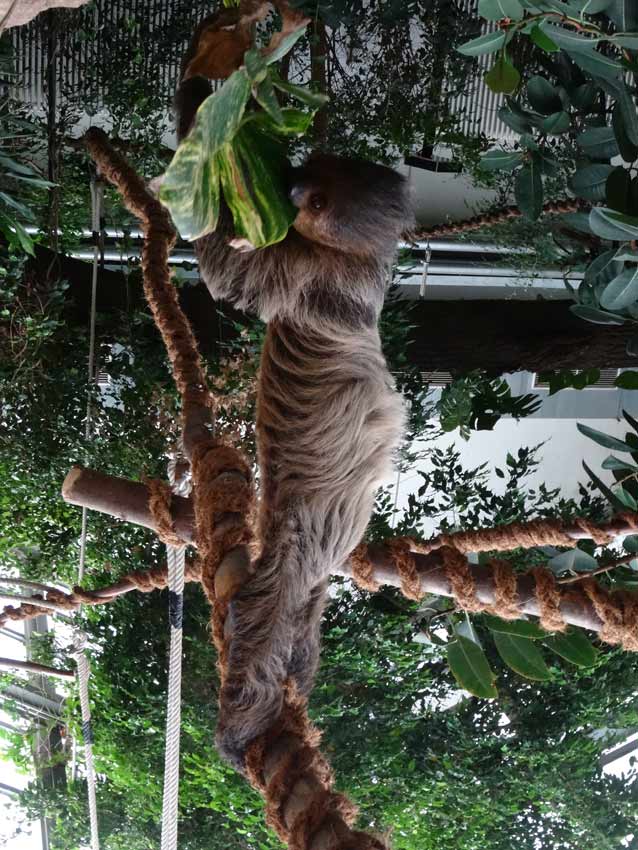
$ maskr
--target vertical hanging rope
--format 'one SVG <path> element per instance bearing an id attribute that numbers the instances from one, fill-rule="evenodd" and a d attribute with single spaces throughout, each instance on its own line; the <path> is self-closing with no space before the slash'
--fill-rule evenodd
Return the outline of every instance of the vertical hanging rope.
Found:
<path id="1" fill-rule="evenodd" d="M 182 644 L 183 600 L 185 561 L 185 546 L 166 545 L 167 559 L 170 637 L 169 664 L 164 781 L 161 832 L 161 850 L 177 850 L 178 821 L 181 710 Z M 176 462 L 174 458 L 169 466 L 169 476 L 175 492 L 187 496 L 189 487 L 188 482 L 183 479 L 175 486 L 175 472 Z"/>
<path id="2" fill-rule="evenodd" d="M 87 371 L 87 401 L 85 427 L 85 439 L 89 441 L 91 434 L 91 428 L 93 396 L 93 386 L 95 375 L 95 333 L 98 263 L 100 255 L 99 234 L 101 223 L 101 213 L 103 194 L 103 184 L 95 179 L 91 179 L 92 231 L 94 244 L 89 331 L 89 349 Z M 83 579 L 86 553 L 87 519 L 88 510 L 85 506 L 82 510 L 80 544 L 80 552 L 78 572 L 78 582 L 81 583 Z"/>
<path id="3" fill-rule="evenodd" d="M 99 837 L 96 794 L 96 778 L 92 751 L 93 737 L 89 700 L 88 685 L 90 674 L 89 662 L 85 654 L 86 636 L 84 632 L 77 630 L 74 637 L 74 650 L 73 655 L 76 660 L 82 721 L 82 729 L 85 752 L 85 762 L 88 792 L 91 842 L 91 850 L 100 850 Z"/>
<path id="4" fill-rule="evenodd" d="M 99 834 L 97 813 L 96 784 L 92 746 L 93 740 L 88 690 L 90 667 L 84 651 L 86 643 L 86 634 L 78 631 L 75 638 L 78 686 L 80 699 L 88 792 L 91 840 L 91 850 L 99 850 Z M 91 182 L 92 227 L 94 243 L 89 330 L 89 348 L 87 368 L 87 401 L 85 427 L 85 439 L 87 443 L 91 436 L 93 397 L 93 387 L 95 372 L 95 334 L 98 266 L 100 251 L 98 236 L 101 224 L 101 213 L 103 194 L 103 184 L 95 177 Z M 88 508 L 83 508 L 82 512 L 78 574 L 78 583 L 83 580 L 86 552 L 87 526 Z M 76 770 L 76 743 L 74 739 L 73 748 L 73 775 Z"/>

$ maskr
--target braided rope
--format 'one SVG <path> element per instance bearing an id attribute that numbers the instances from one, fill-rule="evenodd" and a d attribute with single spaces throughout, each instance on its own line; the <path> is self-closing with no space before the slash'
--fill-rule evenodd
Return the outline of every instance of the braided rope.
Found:
<path id="1" fill-rule="evenodd" d="M 417 240 L 453 235 L 480 229 L 484 227 L 491 227 L 523 216 L 518 206 L 512 205 L 491 213 L 484 213 L 456 223 L 445 223 L 421 229 L 411 234 L 412 239 Z M 546 215 L 554 215 L 575 212 L 581 209 L 583 205 L 578 200 L 565 200 L 545 204 L 541 212 Z"/>
<path id="2" fill-rule="evenodd" d="M 185 578 L 185 547 L 168 544 L 166 548 L 167 556 L 167 580 L 169 603 L 170 642 L 167 702 L 165 763 L 161 831 L 161 850 L 176 850 L 178 833 L 179 779 L 180 753 L 182 664 L 183 612 L 183 597 Z M 176 485 L 175 478 L 176 458 L 173 458 L 169 468 L 169 476 L 173 485 L 172 490 L 180 495 L 188 496 L 189 482 L 184 478 Z M 170 498 L 171 488 L 164 484 L 162 494 Z M 169 527 L 172 533 L 172 524 L 169 505 L 168 509 Z M 166 505 L 160 504 L 155 507 L 162 514 Z"/>
<path id="3" fill-rule="evenodd" d="M 81 710 L 83 739 L 87 782 L 91 845 L 91 850 L 99 850 L 100 846 L 97 810 L 96 789 L 96 777 L 93 754 L 93 735 L 88 687 L 90 675 L 90 666 L 85 653 L 86 641 L 86 633 L 76 630 L 74 640 L 74 650 L 72 654 L 75 659 L 77 667 L 78 686 Z"/>

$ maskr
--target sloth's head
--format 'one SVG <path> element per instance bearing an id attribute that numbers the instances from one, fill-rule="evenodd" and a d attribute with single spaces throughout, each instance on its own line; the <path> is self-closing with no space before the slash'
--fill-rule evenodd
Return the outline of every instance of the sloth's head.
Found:
<path id="1" fill-rule="evenodd" d="M 289 196 L 299 211 L 293 225 L 295 230 L 310 241 L 359 256 L 376 256 L 391 253 L 400 235 L 413 222 L 407 183 L 402 176 L 390 168 L 364 161 L 321 154 L 313 155 L 302 167 L 291 169 Z"/>

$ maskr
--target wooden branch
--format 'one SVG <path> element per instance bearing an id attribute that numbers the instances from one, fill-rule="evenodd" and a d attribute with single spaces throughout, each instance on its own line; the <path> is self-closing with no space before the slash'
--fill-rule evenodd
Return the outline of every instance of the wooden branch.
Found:
<path id="1" fill-rule="evenodd" d="M 153 520 L 148 507 L 148 493 L 145 485 L 74 466 L 63 485 L 63 497 L 70 503 L 100 511 L 153 530 Z M 447 597 L 453 596 L 439 552 L 435 550 L 427 555 L 414 553 L 414 559 L 419 573 L 422 592 Z M 371 544 L 368 552 L 374 568 L 372 579 L 380 584 L 401 587 L 401 581 L 389 551 L 383 545 Z M 600 631 L 602 623 L 589 602 L 583 603 L 562 599 L 561 612 L 566 622 L 585 628 Z M 189 499 L 174 497 L 172 504 L 175 528 L 180 537 L 190 543 L 194 542 L 195 531 L 192 505 Z M 479 600 L 486 603 L 494 602 L 494 586 L 491 568 L 473 564 L 472 569 Z M 540 614 L 534 590 L 536 585 L 532 576 L 522 575 L 517 578 L 522 612 L 535 616 Z M 111 598 L 135 589 L 135 585 L 125 580 L 105 589 L 92 592 L 96 595 Z M 632 528 L 618 516 L 600 528 L 619 536 L 633 533 Z M 581 527 L 569 525 L 564 528 L 565 533 L 575 540 L 588 537 Z M 351 578 L 353 574 L 351 565 L 348 561 L 334 573 Z"/>
<path id="2" fill-rule="evenodd" d="M 74 466 L 65 478 L 62 488 L 62 497 L 68 503 L 89 508 L 155 531 L 154 521 L 149 509 L 149 490 L 143 483 L 131 481 L 111 476 L 79 466 Z M 178 536 L 187 543 L 194 543 L 195 535 L 195 521 L 192 500 L 174 495 L 171 501 L 174 529 Z"/>
<path id="3" fill-rule="evenodd" d="M 25 661 L 0 657 L 0 668 L 10 668 L 22 670 L 32 673 L 39 674 L 43 674 L 54 678 L 65 679 L 73 679 L 75 675 L 74 671 L 70 670 L 53 668 L 33 661 Z"/>

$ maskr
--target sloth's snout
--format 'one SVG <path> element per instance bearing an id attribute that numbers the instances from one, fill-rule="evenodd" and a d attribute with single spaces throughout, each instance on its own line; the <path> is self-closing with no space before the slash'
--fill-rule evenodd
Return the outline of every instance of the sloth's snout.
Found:
<path id="1" fill-rule="evenodd" d="M 291 201 L 296 208 L 301 208 L 308 188 L 302 183 L 296 182 L 290 187 L 288 195 Z"/>

